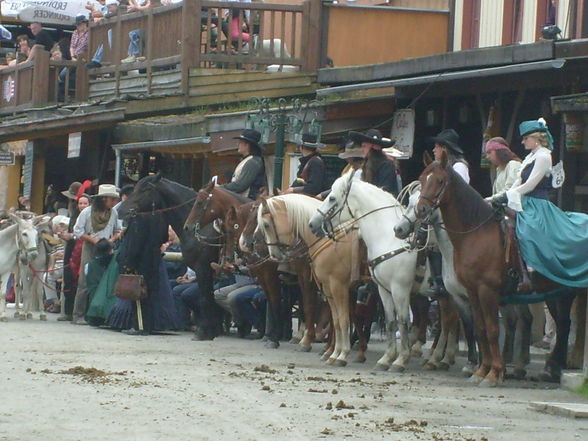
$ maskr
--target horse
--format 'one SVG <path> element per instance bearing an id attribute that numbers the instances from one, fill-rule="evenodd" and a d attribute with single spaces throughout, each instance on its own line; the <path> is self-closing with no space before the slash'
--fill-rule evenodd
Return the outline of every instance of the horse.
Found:
<path id="1" fill-rule="evenodd" d="M 184 224 L 191 209 L 191 204 L 197 199 L 195 191 L 176 182 L 164 178 L 159 174 L 142 178 L 136 185 L 133 192 L 119 207 L 119 216 L 124 217 L 133 209 L 136 215 L 150 215 L 157 212 L 163 214 L 166 223 L 171 226 L 180 239 L 183 259 L 187 265 L 194 269 L 197 275 L 200 293 L 199 318 L 199 325 L 194 340 L 211 340 L 218 336 L 222 327 L 220 308 L 216 305 L 213 294 L 214 274 L 210 263 L 218 260 L 221 235 L 215 229 L 212 224 L 202 229 L 199 238 L 184 230 Z"/>
<path id="2" fill-rule="evenodd" d="M 426 222 L 436 208 L 440 209 L 446 230 L 454 248 L 454 266 L 459 282 L 466 288 L 475 319 L 477 334 L 481 352 L 481 365 L 471 378 L 472 382 L 478 383 L 482 386 L 495 386 L 504 380 L 504 364 L 498 342 L 499 331 L 498 324 L 498 311 L 501 295 L 507 283 L 507 271 L 505 241 L 497 213 L 472 187 L 465 183 L 453 169 L 444 153 L 440 161 L 430 162 L 430 157 L 426 162 L 426 167 L 419 178 L 422 187 L 420 197 L 416 207 L 417 218 Z M 546 361 L 544 373 L 540 377 L 545 380 L 559 381 L 561 370 L 566 366 L 567 346 L 570 327 L 570 307 L 578 290 L 560 285 L 536 273 L 533 282 L 537 293 L 545 293 L 558 288 L 564 288 L 566 292 L 556 299 L 547 297 L 546 302 L 556 322 L 557 332 L 557 341 Z"/>
<path id="3" fill-rule="evenodd" d="M 298 240 L 304 241 L 312 263 L 313 276 L 327 298 L 331 311 L 334 334 L 333 344 L 329 345 L 323 356 L 327 363 L 345 367 L 350 349 L 350 285 L 359 278 L 359 245 L 357 229 L 348 234 L 343 230 L 336 241 L 315 236 L 309 228 L 308 222 L 322 201 L 305 195 L 289 194 L 263 200 L 258 212 L 258 229 L 264 235 L 271 257 L 279 261 L 289 261 L 291 252 L 289 245 Z M 365 361 L 365 350 L 367 343 L 361 341 L 357 361 Z M 361 326 L 355 326 L 359 333 Z M 347 240 L 342 240 L 344 235 Z"/>
<path id="4" fill-rule="evenodd" d="M 465 287 L 458 282 L 453 265 L 453 247 L 446 231 L 443 227 L 443 223 L 439 210 L 435 210 L 430 219 L 430 224 L 433 229 L 436 242 L 442 255 L 442 271 L 444 284 L 452 299 L 440 298 L 439 303 L 441 315 L 444 321 L 453 314 L 453 304 L 457 307 L 464 326 L 465 336 L 468 348 L 468 363 L 461 371 L 471 375 L 478 365 L 478 358 L 472 313 Z M 420 197 L 420 182 L 416 181 L 410 185 L 411 190 L 405 215 L 401 221 L 394 228 L 395 235 L 399 238 L 404 240 L 408 238 L 411 233 L 418 233 L 420 225 L 416 217 L 415 208 Z M 434 366 L 438 363 L 442 365 L 446 362 L 439 361 L 440 353 L 433 353 L 432 357 Z M 459 329 L 459 321 L 448 320 L 442 328 L 450 327 L 456 324 Z"/>
<path id="5" fill-rule="evenodd" d="M 401 372 L 405 370 L 411 354 L 409 340 L 409 309 L 411 294 L 416 292 L 422 287 L 417 277 L 417 252 L 410 249 L 407 243 L 394 236 L 393 228 L 402 219 L 405 209 L 394 196 L 366 182 L 354 179 L 352 174 L 348 173 L 335 181 L 331 192 L 310 220 L 310 227 L 317 236 L 332 235 L 335 227 L 352 220 L 358 225 L 361 236 L 366 244 L 368 252 L 368 264 L 373 280 L 377 283 L 379 292 L 385 312 L 388 347 L 382 357 L 377 362 L 375 369 Z M 397 350 L 396 337 L 397 328 L 400 332 L 400 351 Z"/>
<path id="6" fill-rule="evenodd" d="M 9 278 L 11 273 L 17 273 L 19 260 L 22 264 L 27 264 L 35 260 L 38 254 L 38 233 L 31 220 L 25 220 L 9 212 L 8 215 L 14 224 L 0 231 L 0 245 L 2 248 L 0 251 L 0 321 L 7 321 L 6 312 L 6 292 Z"/>

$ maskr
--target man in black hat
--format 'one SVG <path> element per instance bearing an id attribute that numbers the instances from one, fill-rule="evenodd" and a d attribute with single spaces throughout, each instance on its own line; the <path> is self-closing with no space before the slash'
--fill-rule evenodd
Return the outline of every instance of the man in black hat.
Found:
<path id="1" fill-rule="evenodd" d="M 299 166 L 296 179 L 289 188 L 284 191 L 285 194 L 292 193 L 303 193 L 314 197 L 326 189 L 326 171 L 324 162 L 317 150 L 321 144 L 315 135 L 309 134 L 303 134 L 301 145 L 299 145 L 302 156 L 299 162 Z"/>
<path id="2" fill-rule="evenodd" d="M 464 153 L 459 144 L 459 135 L 454 129 L 445 129 L 435 136 L 430 138 L 434 145 L 433 151 L 435 160 L 440 160 L 442 156 L 443 152 L 445 152 L 449 162 L 457 173 L 463 178 L 466 183 L 470 183 L 469 171 L 468 164 L 464 157 Z"/>
<path id="3" fill-rule="evenodd" d="M 383 137 L 378 129 L 370 129 L 364 133 L 352 131 L 348 133 L 349 138 L 361 145 L 365 161 L 362 167 L 362 180 L 372 184 L 396 196 L 399 192 L 396 168 L 393 161 L 389 160 L 383 149 L 392 147 L 396 141 Z"/>
<path id="4" fill-rule="evenodd" d="M 260 188 L 267 185 L 266 179 L 264 162 L 262 156 L 262 149 L 260 145 L 261 135 L 257 130 L 249 129 L 245 129 L 240 136 L 234 138 L 239 140 L 238 147 L 238 153 L 244 157 L 236 167 L 230 182 L 220 186 L 228 190 L 234 192 L 254 200 L 259 193 Z"/>

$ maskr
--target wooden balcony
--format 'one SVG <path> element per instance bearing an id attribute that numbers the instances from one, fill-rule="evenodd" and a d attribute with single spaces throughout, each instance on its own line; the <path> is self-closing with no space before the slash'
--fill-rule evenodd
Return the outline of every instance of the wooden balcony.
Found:
<path id="1" fill-rule="evenodd" d="M 164 6 L 155 6 L 145 11 L 127 13 L 121 10 L 116 16 L 90 24 L 89 49 L 85 62 L 53 62 L 44 54 L 31 61 L 0 71 L 3 93 L 0 99 L 0 114 L 12 113 L 29 108 L 60 102 L 124 100 L 127 114 L 140 114 L 246 101 L 253 96 L 282 97 L 312 94 L 316 88 L 316 73 L 331 57 L 337 66 L 377 63 L 446 52 L 449 27 L 449 12 L 445 10 L 336 5 L 322 0 L 270 0 L 276 3 L 254 3 L 240 4 L 211 0 L 185 0 L 181 3 Z M 127 57 L 131 31 L 140 31 L 140 56 L 133 62 L 122 62 Z M 85 63 L 93 58 L 99 49 L 103 50 L 100 68 L 86 69 Z M 59 72 L 65 67 L 77 67 L 68 71 L 65 81 L 59 79 Z M 415 34 L 414 29 L 428 29 Z"/>

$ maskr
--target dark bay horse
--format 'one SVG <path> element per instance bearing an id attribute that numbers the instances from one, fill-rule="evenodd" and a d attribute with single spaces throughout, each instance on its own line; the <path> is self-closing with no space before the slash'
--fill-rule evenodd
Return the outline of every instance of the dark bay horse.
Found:
<path id="1" fill-rule="evenodd" d="M 485 386 L 495 386 L 503 380 L 504 364 L 498 342 L 499 331 L 498 322 L 498 310 L 501 298 L 507 282 L 507 272 L 505 242 L 497 214 L 489 204 L 470 186 L 463 181 L 448 162 L 447 157 L 443 155 L 442 160 L 433 162 L 426 161 L 427 166 L 419 178 L 422 186 L 421 195 L 416 208 L 417 217 L 426 222 L 436 208 L 440 208 L 446 229 L 454 248 L 454 266 L 459 281 L 467 290 L 474 315 L 481 352 L 481 365 L 472 377 L 472 381 L 476 381 Z M 577 289 L 570 288 L 568 293 L 556 299 L 547 299 L 546 303 L 556 322 L 557 330 L 557 342 L 547 359 L 542 379 L 555 381 L 559 379 L 566 364 L 568 338 L 570 329 L 570 309 Z M 545 293 L 561 286 L 538 274 L 533 281 L 536 292 Z"/>
<path id="2" fill-rule="evenodd" d="M 139 215 L 150 215 L 155 212 L 162 214 L 167 224 L 171 226 L 179 237 L 184 261 L 189 266 L 196 272 L 200 293 L 199 316 L 199 327 L 196 333 L 195 340 L 211 340 L 219 334 L 222 327 L 220 308 L 215 304 L 213 292 L 214 273 L 209 263 L 218 260 L 220 241 L 220 235 L 214 229 L 212 224 L 201 230 L 201 237 L 197 238 L 183 229 L 184 225 L 196 196 L 195 191 L 176 182 L 163 178 L 159 173 L 142 179 L 138 182 L 132 194 L 119 206 L 119 216 L 124 217 L 132 209 Z"/>

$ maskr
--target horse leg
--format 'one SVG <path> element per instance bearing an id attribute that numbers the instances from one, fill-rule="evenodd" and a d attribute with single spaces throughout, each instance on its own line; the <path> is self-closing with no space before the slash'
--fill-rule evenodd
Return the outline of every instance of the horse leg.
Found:
<path id="1" fill-rule="evenodd" d="M 322 288 L 330 306 L 331 318 L 331 331 L 329 335 L 329 339 L 332 343 L 327 351 L 326 350 L 321 359 L 326 360 L 326 364 L 334 364 L 340 352 L 341 337 L 340 335 L 338 310 L 340 306 L 337 302 L 332 293 L 332 290 L 329 279 L 329 283 L 323 283 Z"/>
<path id="2" fill-rule="evenodd" d="M 488 338 L 486 332 L 486 328 L 484 319 L 481 308 L 481 305 L 477 295 L 469 295 L 476 328 L 476 334 L 478 338 L 480 349 L 480 364 L 478 368 L 471 376 L 469 381 L 472 382 L 477 383 L 481 382 L 490 371 L 492 363 Z"/>
<path id="3" fill-rule="evenodd" d="M 302 296 L 302 302 L 304 310 L 305 321 L 306 329 L 303 337 L 299 344 L 302 351 L 307 352 L 311 350 L 315 337 L 315 308 L 317 297 L 317 293 L 316 288 L 311 279 L 310 266 L 305 262 L 299 266 L 298 278 Z"/>
<path id="4" fill-rule="evenodd" d="M 396 372 L 404 372 L 410 359 L 409 331 L 410 323 L 409 305 L 410 303 L 410 286 L 405 286 L 399 283 L 398 284 L 394 283 L 391 287 L 392 295 L 394 304 L 396 307 L 396 316 L 400 333 L 400 351 L 399 355 L 390 368 Z"/>
<path id="5" fill-rule="evenodd" d="M 448 369 L 451 365 L 455 364 L 455 357 L 457 352 L 459 341 L 459 315 L 453 301 L 449 298 L 447 301 L 447 305 L 445 315 L 446 316 L 443 321 L 443 325 L 448 328 L 447 335 L 447 342 L 443 359 L 439 362 L 442 369 Z"/>
<path id="6" fill-rule="evenodd" d="M 577 369 L 581 369 L 583 364 L 584 348 L 586 332 L 585 329 L 586 325 L 587 297 L 586 293 L 578 295 L 575 300 L 572 314 L 576 329 L 574 342 L 572 347 L 568 356 L 567 365 L 568 368 Z"/>
<path id="7" fill-rule="evenodd" d="M 396 335 L 397 326 L 396 317 L 396 312 L 392 296 L 381 287 L 377 286 L 383 307 L 386 323 L 386 331 L 388 343 L 388 347 L 382 357 L 377 361 L 375 369 L 378 370 L 388 370 L 391 364 L 397 358 Z"/>
<path id="8" fill-rule="evenodd" d="M 350 325 L 349 318 L 350 314 L 349 305 L 349 290 L 345 283 L 342 283 L 340 279 L 333 276 L 330 280 L 330 290 L 334 301 L 337 305 L 337 319 L 334 319 L 334 328 L 338 330 L 337 338 L 340 340 L 339 347 L 339 354 L 335 363 L 338 366 L 347 366 L 347 358 L 351 350 L 350 339 Z"/>
<path id="9" fill-rule="evenodd" d="M 410 305 L 413 312 L 413 324 L 411 330 L 411 355 L 417 357 L 422 357 L 422 348 L 426 341 L 426 333 L 428 322 L 429 299 L 419 294 L 411 296 Z"/>
<path id="10" fill-rule="evenodd" d="M 279 341 L 281 325 L 281 286 L 277 271 L 277 267 L 273 267 L 265 264 L 260 271 L 255 271 L 255 275 L 263 289 L 265 290 L 267 298 L 267 306 L 269 313 L 268 326 L 269 324 L 268 340 L 265 344 L 265 347 L 275 349 L 279 347 Z"/>
<path id="11" fill-rule="evenodd" d="M 504 371 L 504 366 L 498 340 L 499 336 L 498 317 L 498 294 L 491 288 L 482 284 L 478 289 L 478 296 L 485 327 L 486 337 L 490 351 L 491 363 L 491 369 L 480 384 L 482 387 L 494 387 L 503 381 Z"/>
<path id="12" fill-rule="evenodd" d="M 500 308 L 501 316 L 502 314 L 504 333 L 504 340 L 502 354 L 505 363 L 509 363 L 513 362 L 515 333 L 517 322 L 517 315 L 514 305 L 506 305 Z"/>
<path id="13" fill-rule="evenodd" d="M 6 294 L 8 283 L 9 274 L 5 274 L 0 281 L 0 322 L 5 322 L 8 320 L 6 314 Z"/>
<path id="14" fill-rule="evenodd" d="M 570 319 L 570 310 L 574 299 L 574 295 L 566 295 L 554 300 L 550 300 L 546 301 L 548 308 L 556 323 L 556 341 L 554 346 L 545 363 L 544 373 L 540 377 L 541 380 L 546 381 L 559 382 L 561 376 L 561 372 L 566 366 L 567 357 L 568 341 L 571 320 Z"/>
<path id="15" fill-rule="evenodd" d="M 532 324 L 532 316 L 530 311 L 528 305 L 515 305 L 514 309 L 516 314 L 516 324 L 514 344 L 514 360 L 515 366 L 513 374 L 516 379 L 524 379 L 526 375 L 526 367 L 530 361 L 531 328 Z"/>

